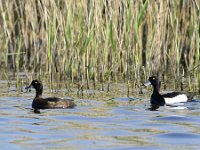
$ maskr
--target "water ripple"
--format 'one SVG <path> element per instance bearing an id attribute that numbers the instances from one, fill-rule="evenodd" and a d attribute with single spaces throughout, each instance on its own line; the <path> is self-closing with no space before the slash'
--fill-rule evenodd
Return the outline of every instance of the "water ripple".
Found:
<path id="1" fill-rule="evenodd" d="M 107 100 L 83 99 L 74 99 L 78 106 L 74 109 L 69 109 L 41 110 L 38 114 L 33 112 L 31 105 L 33 95 L 24 95 L 24 97 L 0 97 L 0 139 L 1 137 L 0 145 L 2 149 L 11 149 L 15 150 L 22 149 L 49 149 L 83 149 L 81 150 L 92 149 L 96 150 L 103 149 L 115 150 L 134 149 L 142 150 L 145 149 L 151 150 L 170 149 L 177 149 L 177 146 L 187 149 L 200 149 L 200 109 L 193 103 L 189 103 L 186 105 L 188 108 L 192 107 L 194 109 L 180 110 L 172 110 L 162 107 L 157 111 L 150 111 L 146 109 L 149 107 L 149 100 L 130 97 L 121 97 Z"/>

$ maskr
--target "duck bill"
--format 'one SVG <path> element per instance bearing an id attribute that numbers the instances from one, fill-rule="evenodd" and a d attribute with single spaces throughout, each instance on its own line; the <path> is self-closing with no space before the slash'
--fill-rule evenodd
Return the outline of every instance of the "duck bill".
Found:
<path id="1" fill-rule="evenodd" d="M 152 84 L 150 83 L 152 82 L 148 81 L 144 83 L 144 86 L 148 86 Z"/>
<path id="2" fill-rule="evenodd" d="M 30 89 L 31 87 L 31 85 L 30 85 L 26 87 L 24 88 L 26 89 Z"/>

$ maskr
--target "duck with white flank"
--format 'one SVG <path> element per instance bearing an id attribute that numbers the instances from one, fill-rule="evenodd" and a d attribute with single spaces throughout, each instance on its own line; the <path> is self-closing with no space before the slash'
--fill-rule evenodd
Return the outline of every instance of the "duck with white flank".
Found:
<path id="1" fill-rule="evenodd" d="M 151 85 L 152 85 L 153 89 L 153 92 L 151 96 L 151 104 L 153 108 L 158 108 L 160 106 L 168 105 L 172 105 L 178 103 L 184 103 L 192 100 L 195 95 L 195 93 L 190 92 L 186 93 L 178 92 L 173 92 L 165 94 L 162 94 L 162 96 L 159 92 L 161 84 L 161 83 L 158 77 L 156 76 L 151 76 L 150 78 L 149 76 L 149 81 L 143 84 L 146 86 Z"/>

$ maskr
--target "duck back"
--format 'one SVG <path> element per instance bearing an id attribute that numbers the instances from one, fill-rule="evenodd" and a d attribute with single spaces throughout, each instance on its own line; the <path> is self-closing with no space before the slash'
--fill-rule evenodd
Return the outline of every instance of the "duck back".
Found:
<path id="1" fill-rule="evenodd" d="M 74 108 L 76 106 L 74 102 L 72 101 L 74 100 L 68 99 L 62 99 L 55 97 L 50 97 L 48 98 L 35 98 L 32 103 L 32 107 L 36 109 L 51 109 L 64 108 L 62 109 L 69 108 Z"/>

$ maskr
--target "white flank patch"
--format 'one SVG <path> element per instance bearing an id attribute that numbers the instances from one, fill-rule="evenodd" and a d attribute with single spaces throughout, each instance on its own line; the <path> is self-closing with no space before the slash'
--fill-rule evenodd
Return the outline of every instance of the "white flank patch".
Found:
<path id="1" fill-rule="evenodd" d="M 187 102 L 188 99 L 186 95 L 182 94 L 180 95 L 178 95 L 172 98 L 164 98 L 166 104 L 170 104 L 179 103 Z"/>

